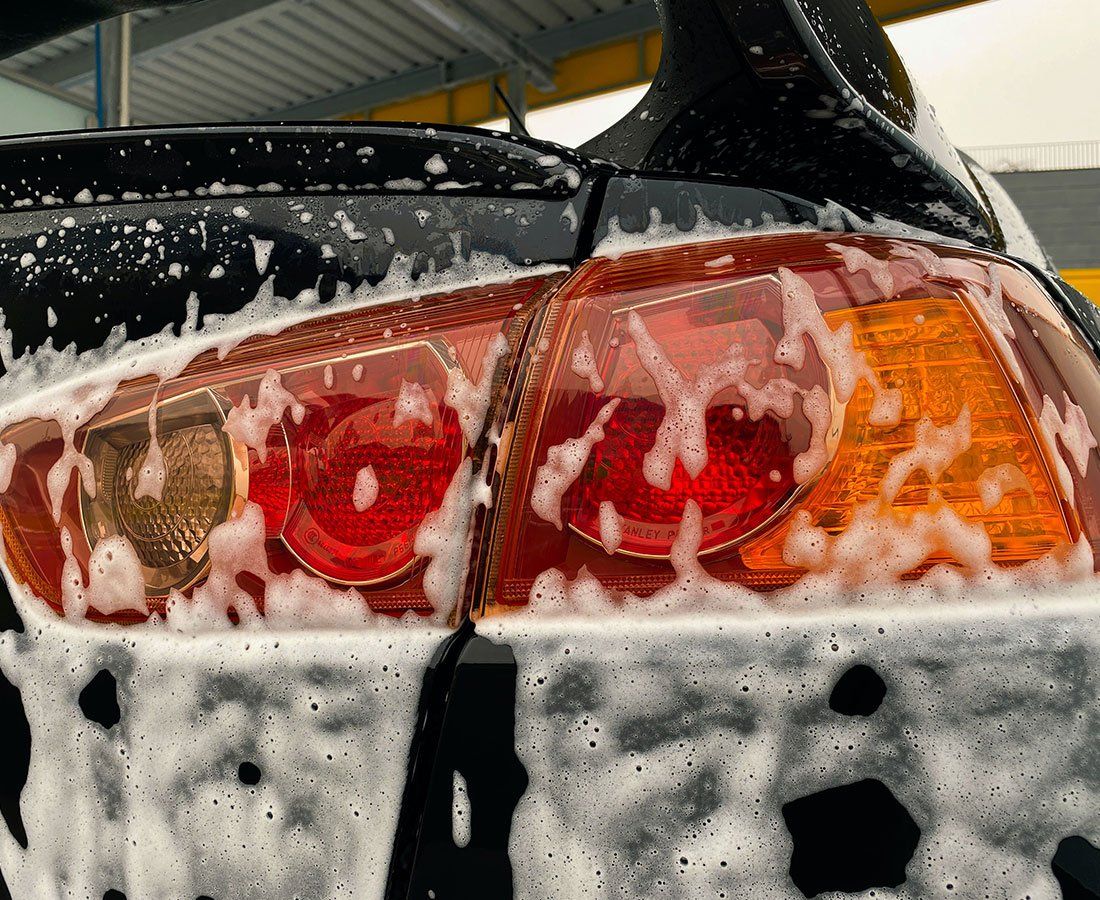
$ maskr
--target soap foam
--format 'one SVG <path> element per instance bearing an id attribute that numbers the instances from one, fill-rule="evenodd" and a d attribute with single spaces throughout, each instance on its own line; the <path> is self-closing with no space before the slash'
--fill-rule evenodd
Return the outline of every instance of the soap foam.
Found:
<path id="1" fill-rule="evenodd" d="M 222 430 L 248 447 L 256 451 L 261 463 L 266 461 L 268 433 L 272 427 L 280 422 L 288 409 L 295 424 L 301 424 L 305 415 L 305 408 L 290 391 L 283 387 L 279 373 L 270 368 L 260 382 L 254 405 L 246 394 L 239 403 L 230 410 Z"/>
<path id="2" fill-rule="evenodd" d="M 784 333 L 776 348 L 774 362 L 801 369 L 805 360 L 805 346 L 802 336 L 809 336 L 830 373 L 834 391 L 840 401 L 846 403 L 852 396 L 859 380 L 864 380 L 872 389 L 874 397 L 869 419 L 871 424 L 883 427 L 897 426 L 901 416 L 901 394 L 897 390 L 884 388 L 866 361 L 865 355 L 854 348 L 852 323 L 846 321 L 834 331 L 828 328 L 817 302 L 812 287 L 800 276 L 785 267 L 779 267 L 779 273 L 783 294 L 783 317 Z"/>
<path id="3" fill-rule="evenodd" d="M 571 365 L 571 371 L 579 377 L 588 380 L 593 394 L 602 392 L 604 385 L 596 364 L 594 349 L 587 330 L 581 332 L 580 339 L 572 354 Z"/>
<path id="4" fill-rule="evenodd" d="M 80 566 L 74 557 L 72 538 L 67 528 L 61 527 L 61 542 L 65 559 L 61 581 L 61 601 L 66 617 L 76 620 L 84 618 L 89 608 L 108 614 L 132 610 L 144 614 L 148 612 L 142 568 L 133 546 L 125 536 L 113 535 L 99 539 L 92 551 L 88 564 L 88 583 L 84 582 Z"/>
<path id="5" fill-rule="evenodd" d="M 892 298 L 895 294 L 895 282 L 888 262 L 878 259 L 859 247 L 836 243 L 827 243 L 826 247 L 840 255 L 848 274 L 855 274 L 862 271 L 867 273 L 884 299 Z"/>
<path id="6" fill-rule="evenodd" d="M 105 626 L 60 619 L 17 587 L 17 601 L 26 631 L 0 633 L 0 669 L 18 688 L 31 730 L 31 764 L 20 805 L 30 844 L 24 851 L 0 825 L 0 869 L 14 897 L 101 897 L 111 888 L 131 897 L 355 897 L 383 895 L 425 668 L 446 632 L 423 624 L 396 634 L 393 629 L 319 630 L 223 629 L 188 637 L 161 626 Z M 102 668 L 115 675 L 121 719 L 110 731 L 84 717 L 77 696 Z M 238 766 L 247 760 L 260 768 L 261 780 L 251 787 L 238 780 Z"/>
<path id="7" fill-rule="evenodd" d="M 990 512 L 998 507 L 1006 496 L 1014 492 L 1023 492 L 1034 495 L 1034 490 L 1027 477 L 1015 464 L 1006 463 L 985 470 L 978 478 L 976 484 L 984 512 Z"/>
<path id="8" fill-rule="evenodd" d="M 623 520 L 612 500 L 600 502 L 599 511 L 599 531 L 601 543 L 608 554 L 614 554 L 621 545 L 623 532 Z"/>
<path id="9" fill-rule="evenodd" d="M 379 484 L 372 465 L 369 465 L 358 470 L 353 488 L 352 501 L 355 510 L 360 513 L 367 511 L 377 501 L 379 494 Z"/>
<path id="10" fill-rule="evenodd" d="M 159 443 L 157 432 L 157 398 L 155 394 L 151 401 L 148 416 L 149 441 L 147 451 L 139 467 L 134 485 L 133 498 L 137 500 L 147 497 L 161 503 L 167 479 L 167 470 L 162 450 Z"/>
<path id="11" fill-rule="evenodd" d="M 1050 862 L 1060 840 L 1071 834 L 1100 838 L 1100 796 L 1094 764 L 1100 705 L 1100 624 L 1094 583 L 1046 592 L 1040 585 L 963 607 L 906 609 L 892 596 L 867 593 L 865 608 L 753 616 L 710 614 L 697 610 L 651 617 L 554 619 L 514 615 L 481 620 L 478 633 L 511 646 L 518 662 L 517 749 L 531 779 L 514 815 L 509 849 L 518 900 L 642 897 L 666 900 L 788 898 L 802 896 L 790 879 L 792 842 L 781 812 L 786 802 L 865 778 L 881 779 L 921 828 L 920 843 L 900 887 L 874 889 L 875 896 L 900 900 L 949 900 L 956 897 L 1059 897 Z M 836 715 L 829 708 L 829 691 L 843 672 L 857 661 L 872 666 L 888 684 L 887 701 L 869 718 Z"/>
<path id="12" fill-rule="evenodd" d="M 605 437 L 604 427 L 621 401 L 617 398 L 603 405 L 581 437 L 569 439 L 548 449 L 546 460 L 536 471 L 530 502 L 531 509 L 541 518 L 561 529 L 561 502 L 564 495 L 580 474 L 591 453 L 593 446 Z"/>
<path id="13" fill-rule="evenodd" d="M 412 383 L 402 379 L 395 407 L 393 424 L 396 428 L 408 421 L 418 421 L 428 426 L 432 426 L 433 418 L 431 405 L 424 388 L 418 383 Z"/>
<path id="14" fill-rule="evenodd" d="M 481 374 L 477 382 L 472 382 L 460 365 L 448 370 L 447 387 L 444 402 L 458 413 L 461 427 L 468 443 L 474 445 L 481 434 L 492 397 L 493 380 L 499 363 L 511 351 L 504 333 L 497 333 L 491 342 L 482 361 Z"/>
<path id="15" fill-rule="evenodd" d="M 1069 454 L 1079 475 L 1084 478 L 1087 470 L 1090 450 L 1097 447 L 1097 441 L 1082 409 L 1071 401 L 1067 393 L 1063 392 L 1064 417 L 1059 413 L 1053 400 L 1045 394 L 1039 420 L 1041 434 L 1048 451 L 1048 456 L 1054 463 L 1060 485 L 1070 503 L 1074 501 L 1074 486 L 1071 474 L 1058 448 L 1058 438 Z"/>

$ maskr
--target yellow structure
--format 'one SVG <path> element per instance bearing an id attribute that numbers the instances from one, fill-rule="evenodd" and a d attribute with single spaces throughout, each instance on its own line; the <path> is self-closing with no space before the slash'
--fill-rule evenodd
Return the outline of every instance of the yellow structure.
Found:
<path id="1" fill-rule="evenodd" d="M 1064 280 L 1078 290 L 1096 304 L 1100 306 L 1100 268 L 1076 268 L 1062 270 L 1061 275 Z"/>

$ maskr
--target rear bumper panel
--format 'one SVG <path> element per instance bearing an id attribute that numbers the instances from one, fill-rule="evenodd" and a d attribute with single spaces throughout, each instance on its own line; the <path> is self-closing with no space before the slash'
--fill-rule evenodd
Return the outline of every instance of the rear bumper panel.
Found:
<path id="1" fill-rule="evenodd" d="M 161 629 L 73 626 L 29 604 L 21 610 L 26 628 L 0 634 L 0 668 L 19 690 L 31 736 L 29 768 L 20 803 L 29 849 L 22 849 L 7 829 L 0 829 L 0 869 L 14 898 L 101 897 L 112 888 L 130 897 L 382 897 L 391 853 L 425 669 L 445 634 L 436 628 L 399 627 L 349 633 L 226 631 L 188 638 Z M 87 717 L 80 695 L 102 669 L 114 675 L 119 719 L 109 728 Z M 103 700 L 101 683 L 98 702 L 83 703 L 93 716 Z"/>
<path id="2" fill-rule="evenodd" d="M 811 617 L 539 620 L 518 616 L 483 622 L 478 631 L 513 647 L 518 665 L 517 748 L 531 782 L 516 811 L 510 847 L 519 898 L 650 897 L 770 898 L 877 887 L 876 896 L 921 898 L 1003 896 L 1059 897 L 1050 862 L 1060 841 L 1071 835 L 1100 839 L 1100 617 L 1092 587 L 1080 587 L 1073 596 L 951 610 L 857 609 Z M 880 707 L 868 716 L 841 715 L 830 708 L 830 693 L 841 674 L 858 662 L 875 669 L 888 688 Z M 904 847 L 906 827 L 889 794 L 921 830 L 916 848 Z M 842 785 L 821 803 L 786 807 L 793 802 Z M 850 786 L 869 779 L 880 781 L 890 794 Z M 792 851 L 795 855 L 798 885 L 791 881 Z M 797 843 L 784 819 L 792 816 Z"/>

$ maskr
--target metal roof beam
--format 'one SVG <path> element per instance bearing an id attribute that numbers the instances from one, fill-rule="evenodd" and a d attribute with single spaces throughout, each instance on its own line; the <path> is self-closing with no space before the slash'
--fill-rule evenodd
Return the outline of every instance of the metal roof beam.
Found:
<path id="1" fill-rule="evenodd" d="M 133 26 L 131 50 L 134 62 L 157 57 L 181 45 L 192 44 L 215 32 L 243 25 L 249 21 L 271 13 L 276 6 L 283 5 L 292 0 L 204 0 L 204 1 Z M 29 67 L 23 74 L 36 80 L 64 87 L 70 87 L 93 78 L 95 66 L 94 45 L 88 45 Z"/>
<path id="2" fill-rule="evenodd" d="M 405 99 L 467 82 L 488 78 L 500 72 L 501 64 L 488 55 L 478 52 L 447 63 L 424 66 L 381 79 L 374 80 L 342 92 L 265 115 L 263 119 L 324 119 Z M 547 59 L 553 60 L 572 52 L 651 31 L 660 25 L 655 4 L 642 3 L 624 7 L 542 32 L 530 38 L 528 42 L 533 50 Z"/>
<path id="3" fill-rule="evenodd" d="M 92 112 L 96 112 L 96 104 L 94 100 L 27 76 L 24 72 L 15 70 L 5 66 L 0 66 L 0 79 L 6 80 L 20 84 L 62 100 Z"/>
<path id="4" fill-rule="evenodd" d="M 554 66 L 524 41 L 514 36 L 483 15 L 476 13 L 461 0 L 412 0 L 413 4 L 448 29 L 466 40 L 473 48 L 491 58 L 500 65 L 521 66 L 528 71 L 531 82 L 542 91 L 554 91 Z"/>

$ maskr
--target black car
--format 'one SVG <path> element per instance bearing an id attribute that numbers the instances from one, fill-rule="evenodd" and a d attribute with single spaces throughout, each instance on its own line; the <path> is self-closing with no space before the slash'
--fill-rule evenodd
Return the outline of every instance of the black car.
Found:
<path id="1" fill-rule="evenodd" d="M 1100 615 L 1094 571 L 1100 539 L 1100 324 L 1095 307 L 1062 281 L 998 183 L 949 144 L 863 0 L 668 0 L 660 72 L 635 110 L 578 151 L 521 135 L 442 125 L 321 122 L 112 129 L 0 139 L 0 507 L 7 588 L 1 606 L 0 872 L 10 896 L 25 898 L 773 898 L 846 894 L 904 898 L 1097 897 L 1100 832 Z M 11 49 L 61 26 L 47 17 L 9 31 Z M 94 3 L 87 17 L 136 5 Z"/>

